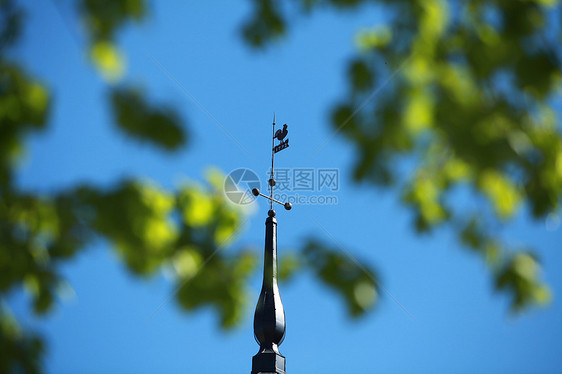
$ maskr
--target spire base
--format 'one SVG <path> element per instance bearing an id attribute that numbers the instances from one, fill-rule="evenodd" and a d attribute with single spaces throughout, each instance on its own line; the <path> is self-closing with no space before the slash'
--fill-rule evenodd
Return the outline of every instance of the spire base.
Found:
<path id="1" fill-rule="evenodd" d="M 251 374 L 286 374 L 285 367 L 285 357 L 271 349 L 263 349 L 254 356 L 252 360 L 252 369 Z"/>

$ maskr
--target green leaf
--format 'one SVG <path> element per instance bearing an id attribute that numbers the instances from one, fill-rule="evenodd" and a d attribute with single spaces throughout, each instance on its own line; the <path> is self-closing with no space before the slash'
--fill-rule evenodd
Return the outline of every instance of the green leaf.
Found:
<path id="1" fill-rule="evenodd" d="M 145 142 L 152 144 L 166 150 L 171 151 L 177 150 L 186 144 L 187 138 L 187 133 L 178 116 L 174 111 L 170 109 L 151 106 L 141 91 L 130 88 L 114 89 L 111 94 L 111 101 L 116 123 L 120 129 L 133 138 Z"/>
<path id="2" fill-rule="evenodd" d="M 359 262 L 343 253 L 337 248 L 330 248 L 316 241 L 308 241 L 302 250 L 302 254 L 306 260 L 306 266 L 311 269 L 321 282 L 341 296 L 345 302 L 349 314 L 353 317 L 358 317 L 363 315 L 374 307 L 378 301 L 378 287 L 376 273 L 364 262 Z"/>

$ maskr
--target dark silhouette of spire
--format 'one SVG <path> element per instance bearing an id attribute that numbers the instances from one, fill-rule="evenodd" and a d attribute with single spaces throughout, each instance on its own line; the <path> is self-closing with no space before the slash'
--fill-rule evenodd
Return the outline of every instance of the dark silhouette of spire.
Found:
<path id="1" fill-rule="evenodd" d="M 285 335 L 285 314 L 278 287 L 277 258 L 277 221 L 275 217 L 276 213 L 273 209 L 273 202 L 283 205 L 287 211 L 293 207 L 289 202 L 283 203 L 273 198 L 273 189 L 275 185 L 274 172 L 274 154 L 278 151 L 273 144 L 272 153 L 271 175 L 268 182 L 270 190 L 270 196 L 264 195 L 256 187 L 251 192 L 256 196 L 260 195 L 270 200 L 270 209 L 265 223 L 266 227 L 265 238 L 263 282 L 254 317 L 254 336 L 260 347 L 258 353 L 253 357 L 251 374 L 285 374 L 285 358 L 279 351 L 279 345 L 283 342 Z M 284 125 L 282 136 L 287 136 L 287 125 Z M 273 132 L 275 140 L 275 115 L 274 113 L 273 126 Z"/>
<path id="2" fill-rule="evenodd" d="M 257 341 L 260 346 L 259 351 L 253 358 L 252 363 L 252 374 L 265 373 L 274 373 L 285 374 L 285 357 L 281 355 L 278 348 L 285 336 L 285 315 L 278 287 L 277 272 L 277 223 L 274 210 L 269 210 L 266 223 L 263 282 L 261 291 L 256 308 L 254 318 L 254 335 Z"/>

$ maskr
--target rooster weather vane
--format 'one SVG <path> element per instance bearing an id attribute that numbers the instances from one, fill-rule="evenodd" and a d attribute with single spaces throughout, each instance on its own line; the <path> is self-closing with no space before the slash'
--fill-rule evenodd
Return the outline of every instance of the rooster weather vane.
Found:
<path id="1" fill-rule="evenodd" d="M 273 208 L 273 202 L 283 205 L 287 211 L 293 207 L 289 202 L 283 203 L 273 198 L 273 189 L 275 185 L 274 172 L 274 154 L 289 146 L 288 139 L 284 140 L 288 133 L 286 124 L 275 133 L 275 113 L 273 120 L 273 133 L 271 167 L 271 172 L 269 181 L 270 196 L 263 195 L 256 187 L 252 191 L 254 196 L 262 196 L 270 200 L 270 208 L 266 222 L 263 282 L 261 292 L 256 307 L 254 318 L 254 336 L 260 347 L 258 352 L 252 359 L 252 374 L 286 374 L 285 358 L 279 351 L 279 345 L 283 342 L 285 335 L 285 314 L 279 291 L 277 279 L 277 222 Z M 279 139 L 279 144 L 275 146 L 275 139 Z"/>
<path id="2" fill-rule="evenodd" d="M 276 131 L 274 135 L 274 139 L 278 139 L 280 142 L 278 145 L 273 147 L 273 152 L 276 153 L 288 147 L 289 147 L 289 138 L 284 141 L 282 140 L 288 135 L 287 124 L 283 124 L 283 130 L 280 129 Z M 274 127 L 275 125 L 275 118 L 274 120 Z"/>
<path id="3" fill-rule="evenodd" d="M 258 188 L 251 189 L 254 196 L 261 196 L 267 198 L 270 202 L 270 209 L 273 210 L 273 202 L 280 204 L 284 206 L 286 210 L 290 210 L 292 208 L 292 204 L 288 202 L 284 203 L 277 200 L 273 198 L 273 189 L 276 183 L 274 176 L 274 155 L 279 152 L 289 147 L 289 139 L 283 140 L 288 134 L 287 124 L 283 124 L 283 129 L 279 129 L 275 132 L 275 113 L 273 119 L 273 129 L 272 152 L 270 178 L 268 182 L 270 191 L 270 196 L 262 194 Z M 275 139 L 279 140 L 279 144 L 275 146 Z"/>

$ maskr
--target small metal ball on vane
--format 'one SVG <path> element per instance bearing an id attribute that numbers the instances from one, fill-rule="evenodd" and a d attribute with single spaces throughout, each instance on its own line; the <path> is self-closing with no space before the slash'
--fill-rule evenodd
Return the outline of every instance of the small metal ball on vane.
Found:
<path id="1" fill-rule="evenodd" d="M 266 198 L 274 202 L 284 206 L 286 210 L 291 210 L 292 206 L 292 204 L 288 202 L 283 203 L 283 202 L 280 201 L 266 195 L 262 194 L 258 188 L 254 188 L 252 189 L 252 193 L 254 196 L 258 196 L 258 195 Z"/>

